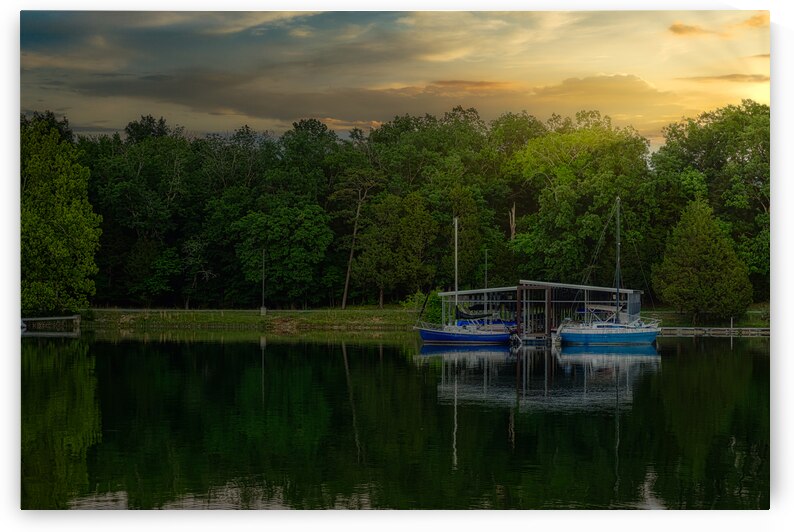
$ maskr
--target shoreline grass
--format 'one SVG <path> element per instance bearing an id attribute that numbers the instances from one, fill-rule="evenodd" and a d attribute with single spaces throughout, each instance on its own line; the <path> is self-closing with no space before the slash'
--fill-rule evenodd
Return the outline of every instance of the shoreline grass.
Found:
<path id="1" fill-rule="evenodd" d="M 264 347 L 271 343 L 286 344 L 321 343 L 330 342 L 351 345 L 366 345 L 400 347 L 411 346 L 418 342 L 418 338 L 414 331 L 390 331 L 358 330 L 338 331 L 308 330 L 295 334 L 281 333 L 269 331 L 218 329 L 179 329 L 175 328 L 124 330 L 106 328 L 91 330 L 85 333 L 94 340 L 115 343 L 126 341 L 188 343 L 202 342 L 221 343 L 237 343 L 254 344 Z"/>
<path id="2" fill-rule="evenodd" d="M 145 331 L 190 330 L 254 331 L 281 334 L 314 331 L 410 331 L 418 316 L 415 311 L 395 305 L 381 309 L 376 306 L 368 307 L 350 307 L 344 310 L 338 308 L 303 310 L 267 310 L 263 316 L 259 310 L 217 309 L 210 310 L 154 309 L 107 309 L 93 308 L 82 312 L 82 327 L 86 330 Z M 756 304 L 743 316 L 733 319 L 734 328 L 770 328 L 770 310 L 768 304 Z M 643 310 L 642 317 L 662 319 L 662 327 L 692 327 L 691 315 L 681 314 L 670 308 L 658 307 L 652 310 Z M 704 316 L 697 325 L 701 327 L 727 327 L 731 325 L 730 319 L 716 319 Z"/>
<path id="3" fill-rule="evenodd" d="M 170 329 L 237 330 L 284 333 L 313 330 L 334 331 L 393 331 L 410 330 L 416 320 L 416 313 L 400 308 L 367 308 L 358 307 L 345 309 L 287 310 L 267 310 L 264 316 L 257 310 L 190 310 L 168 309 L 90 309 L 82 313 L 83 318 L 82 325 L 87 330 L 166 330 Z"/>

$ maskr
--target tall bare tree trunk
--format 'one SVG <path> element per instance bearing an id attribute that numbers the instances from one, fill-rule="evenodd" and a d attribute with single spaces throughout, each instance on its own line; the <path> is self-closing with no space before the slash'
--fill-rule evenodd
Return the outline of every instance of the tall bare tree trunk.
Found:
<path id="1" fill-rule="evenodd" d="M 353 256 L 355 247 L 357 233 L 357 229 L 361 208 L 362 200 L 360 199 L 357 205 L 356 215 L 355 217 L 351 244 L 347 267 L 343 296 L 341 307 L 342 311 L 346 308 L 346 304 L 349 288 L 349 284 L 351 273 Z"/>
<path id="2" fill-rule="evenodd" d="M 510 230 L 510 241 L 514 240 L 516 231 L 516 218 L 515 209 L 516 207 L 514 202 L 510 211 L 508 211 Z"/>
<path id="3" fill-rule="evenodd" d="M 352 385 L 351 382 L 349 366 L 347 356 L 346 344 L 343 341 L 342 348 L 343 358 L 344 362 L 349 402 L 352 414 L 352 422 L 353 424 L 355 441 L 357 449 L 357 461 L 361 461 L 361 454 L 362 450 L 358 432 L 357 422 L 355 406 L 353 399 Z"/>

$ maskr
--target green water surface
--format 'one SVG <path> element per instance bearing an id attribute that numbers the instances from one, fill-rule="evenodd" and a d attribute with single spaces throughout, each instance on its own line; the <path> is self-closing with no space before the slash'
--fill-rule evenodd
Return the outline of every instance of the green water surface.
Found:
<path id="1" fill-rule="evenodd" d="M 288 340 L 270 337 L 96 339 L 23 338 L 22 343 L 21 507 L 26 509 L 71 508 L 221 508 L 566 509 L 589 508 L 764 509 L 770 502 L 769 339 L 660 338 L 658 351 L 582 352 L 575 350 L 422 350 L 413 334 L 372 338 L 317 337 Z"/>

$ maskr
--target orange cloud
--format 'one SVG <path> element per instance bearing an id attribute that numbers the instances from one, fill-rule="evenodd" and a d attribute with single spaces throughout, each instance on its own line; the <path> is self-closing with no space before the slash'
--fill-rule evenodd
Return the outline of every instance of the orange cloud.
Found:
<path id="1" fill-rule="evenodd" d="M 329 117 L 325 117 L 317 119 L 333 130 L 351 130 L 355 128 L 365 131 L 379 128 L 383 123 L 382 121 L 372 120 L 348 120 Z M 310 119 L 315 117 L 306 117 Z"/>
<path id="2" fill-rule="evenodd" d="M 769 27 L 770 21 L 770 16 L 768 11 L 766 11 L 754 16 L 749 18 L 738 25 L 753 28 L 765 28 Z"/>
<path id="3" fill-rule="evenodd" d="M 676 35 L 680 36 L 703 35 L 714 34 L 714 32 L 703 28 L 699 26 L 688 25 L 678 22 L 677 22 L 668 27 L 669 31 Z"/>
<path id="4" fill-rule="evenodd" d="M 695 36 L 714 35 L 729 39 L 735 31 L 749 28 L 754 29 L 769 28 L 770 18 L 768 11 L 764 11 L 735 24 L 724 25 L 718 30 L 711 30 L 698 26 L 685 24 L 681 22 L 676 22 L 667 29 L 676 36 L 686 37 Z"/>

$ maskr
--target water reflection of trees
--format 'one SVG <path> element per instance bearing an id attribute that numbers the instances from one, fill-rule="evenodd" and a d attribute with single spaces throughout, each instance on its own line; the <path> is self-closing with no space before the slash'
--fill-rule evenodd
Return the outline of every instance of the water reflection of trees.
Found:
<path id="1" fill-rule="evenodd" d="M 769 339 L 743 339 L 739 341 L 727 339 L 665 339 L 672 361 L 635 397 L 635 413 L 639 416 L 655 416 L 656 421 L 648 426 L 646 435 L 636 434 L 637 439 L 645 443 L 652 451 L 652 458 L 659 469 L 654 489 L 673 508 L 769 508 L 769 437 L 770 433 L 769 386 Z"/>
<path id="2" fill-rule="evenodd" d="M 603 364 L 592 358 L 581 361 L 548 351 L 522 355 L 501 354 L 481 360 L 459 358 L 448 366 L 443 357 L 407 356 L 391 347 L 327 344 L 97 343 L 64 375 L 50 368 L 45 355 L 37 355 L 42 370 L 22 369 L 28 383 L 59 380 L 81 390 L 66 409 L 93 415 L 96 423 L 74 422 L 82 431 L 82 479 L 63 472 L 58 505 L 87 507 L 174 508 L 367 508 L 524 508 L 665 506 L 670 507 L 763 507 L 769 503 L 768 357 L 741 348 L 732 353 L 716 342 L 706 349 L 685 344 L 636 364 Z M 32 447 L 23 440 L 23 462 L 68 463 L 66 446 Z M 23 394 L 23 423 L 40 423 L 28 413 L 52 409 L 48 393 Z M 42 422 L 22 434 L 53 432 Z M 42 492 L 31 507 L 46 507 L 49 495 Z M 23 482 L 32 475 L 23 463 Z M 458 396 L 449 387 L 457 378 Z M 99 442 L 99 410 L 103 435 Z"/>
<path id="3" fill-rule="evenodd" d="M 634 387 L 659 369 L 662 358 L 654 351 L 621 352 L 567 349 L 530 349 L 513 350 L 486 348 L 443 350 L 430 349 L 418 360 L 423 364 L 440 364 L 442 377 L 438 387 L 439 401 L 465 412 L 474 406 L 508 409 L 507 428 L 502 434 L 511 455 L 503 467 L 512 480 L 512 488 L 495 490 L 488 504 L 493 507 L 555 508 L 560 507 L 614 507 L 637 506 L 644 502 L 636 497 L 634 483 L 621 483 L 621 420 L 631 408 Z"/>
<path id="4" fill-rule="evenodd" d="M 439 357 L 421 358 L 422 363 L 440 366 L 439 400 L 466 412 L 476 405 L 508 409 L 508 427 L 502 436 L 525 469 L 514 480 L 515 492 L 522 492 L 519 507 L 646 507 L 697 508 L 763 508 L 769 506 L 769 431 L 768 340 L 745 339 L 734 349 L 730 339 L 664 339 L 664 358 L 654 353 L 592 353 L 533 351 L 450 352 Z M 458 430 L 457 444 L 459 449 L 464 428 Z M 541 493 L 543 497 L 526 496 Z"/>
<path id="5" fill-rule="evenodd" d="M 94 359 L 88 355 L 88 343 L 78 339 L 27 339 L 22 343 L 21 358 L 22 375 L 21 400 L 21 507 L 25 509 L 64 509 L 77 493 L 86 491 L 89 486 L 86 458 L 88 449 L 101 441 L 100 414 L 96 399 L 97 382 L 94 373 Z"/>

